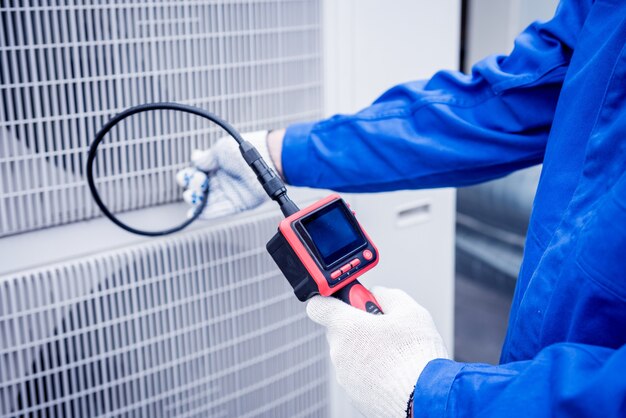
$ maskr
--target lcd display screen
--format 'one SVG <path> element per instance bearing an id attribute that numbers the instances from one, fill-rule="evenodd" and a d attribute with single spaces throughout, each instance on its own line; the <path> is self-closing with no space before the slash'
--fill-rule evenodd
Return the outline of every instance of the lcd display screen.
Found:
<path id="1" fill-rule="evenodd" d="M 346 254 L 351 252 L 362 246 L 366 242 L 360 231 L 355 228 L 348 217 L 345 206 L 341 202 L 337 202 L 320 211 L 302 220 L 302 224 L 313 242 L 325 265 L 331 265 Z"/>

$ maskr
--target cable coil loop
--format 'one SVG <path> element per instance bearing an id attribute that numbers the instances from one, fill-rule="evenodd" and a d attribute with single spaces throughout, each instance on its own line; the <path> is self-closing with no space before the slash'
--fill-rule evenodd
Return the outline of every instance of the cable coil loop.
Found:
<path id="1" fill-rule="evenodd" d="M 238 131 L 227 122 L 216 115 L 203 109 L 178 103 L 164 102 L 159 103 L 154 103 L 144 104 L 127 109 L 116 115 L 103 126 L 97 134 L 95 139 L 90 147 L 86 167 L 86 175 L 90 191 L 97 205 L 105 216 L 121 228 L 129 232 L 140 235 L 153 237 L 158 236 L 163 236 L 177 232 L 185 228 L 193 222 L 200 216 L 206 205 L 208 199 L 209 189 L 207 187 L 203 194 L 203 199 L 191 217 L 181 224 L 177 226 L 163 230 L 157 231 L 147 231 L 134 228 L 120 221 L 107 207 L 102 200 L 95 184 L 93 173 L 93 169 L 98 147 L 108 133 L 119 123 L 129 117 L 142 112 L 161 110 L 173 110 L 193 114 L 208 120 L 218 125 L 223 129 L 241 145 L 244 141 Z"/>

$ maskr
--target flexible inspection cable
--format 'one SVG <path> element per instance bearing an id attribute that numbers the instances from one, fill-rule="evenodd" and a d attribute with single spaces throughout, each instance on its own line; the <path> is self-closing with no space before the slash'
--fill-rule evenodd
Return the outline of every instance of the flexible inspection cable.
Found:
<path id="1" fill-rule="evenodd" d="M 90 147 L 86 167 L 86 175 L 90 191 L 97 205 L 105 216 L 118 226 L 123 229 L 134 234 L 153 237 L 167 235 L 180 231 L 195 221 L 200 216 L 206 205 L 210 191 L 208 187 L 204 190 L 202 202 L 196 208 L 192 215 L 182 223 L 176 226 L 162 230 L 154 231 L 148 231 L 135 228 L 124 223 L 110 211 L 101 198 L 96 186 L 93 172 L 98 148 L 107 135 L 117 124 L 130 117 L 139 113 L 151 111 L 168 110 L 179 111 L 192 114 L 208 120 L 216 124 L 226 131 L 239 145 L 242 156 L 250 167 L 255 173 L 259 181 L 270 198 L 278 203 L 284 215 L 288 216 L 298 211 L 297 206 L 287 196 L 285 185 L 277 174 L 270 168 L 257 151 L 249 142 L 244 140 L 238 131 L 227 122 L 215 114 L 200 108 L 173 102 L 159 102 L 140 105 L 127 109 L 116 115 L 100 129 Z"/>

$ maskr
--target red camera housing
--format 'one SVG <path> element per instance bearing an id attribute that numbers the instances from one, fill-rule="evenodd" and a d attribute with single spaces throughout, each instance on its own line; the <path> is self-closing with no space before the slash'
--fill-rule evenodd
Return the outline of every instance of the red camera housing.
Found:
<path id="1" fill-rule="evenodd" d="M 280 222 L 277 232 L 267 245 L 268 251 L 293 288 L 298 300 L 305 301 L 315 295 L 331 296 L 354 281 L 360 276 L 374 267 L 379 261 L 378 250 L 356 219 L 352 210 L 338 194 L 333 194 L 289 216 Z"/>

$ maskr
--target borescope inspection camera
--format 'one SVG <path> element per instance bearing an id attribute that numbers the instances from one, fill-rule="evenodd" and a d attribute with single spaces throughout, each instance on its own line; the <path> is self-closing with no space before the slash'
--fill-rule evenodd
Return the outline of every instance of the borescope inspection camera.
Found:
<path id="1" fill-rule="evenodd" d="M 357 308 L 373 313 L 382 313 L 373 296 L 355 279 L 378 264 L 378 251 L 365 232 L 360 226 L 351 210 L 339 195 L 333 194 L 287 217 L 279 223 L 278 231 L 266 246 L 268 251 L 293 288 L 298 300 L 305 301 L 315 295 L 334 296 Z"/>
<path id="2" fill-rule="evenodd" d="M 171 110 L 194 114 L 218 125 L 237 141 L 242 156 L 255 175 L 269 197 L 277 203 L 285 217 L 278 226 L 278 231 L 267 244 L 266 248 L 291 285 L 298 300 L 305 301 L 316 295 L 333 296 L 359 309 L 375 314 L 383 313 L 374 297 L 356 278 L 375 266 L 379 260 L 378 251 L 356 219 L 352 210 L 339 195 L 333 194 L 303 209 L 299 209 L 288 196 L 284 183 L 262 158 L 257 150 L 247 141 L 227 122 L 215 115 L 202 109 L 176 103 L 151 103 L 130 108 L 115 116 L 101 128 L 90 147 L 86 171 L 89 188 L 96 203 L 106 217 L 126 231 L 145 236 L 161 236 L 180 231 L 198 218 L 206 205 L 210 191 L 208 187 L 204 190 L 204 198 L 191 217 L 178 226 L 160 231 L 146 231 L 131 227 L 119 220 L 102 201 L 96 187 L 93 172 L 98 147 L 109 132 L 124 119 L 142 112 Z"/>

